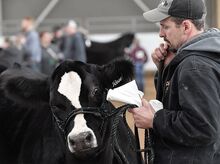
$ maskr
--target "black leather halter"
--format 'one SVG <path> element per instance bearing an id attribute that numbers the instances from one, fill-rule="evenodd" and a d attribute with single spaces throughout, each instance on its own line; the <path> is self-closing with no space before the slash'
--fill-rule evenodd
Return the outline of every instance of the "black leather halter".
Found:
<path id="1" fill-rule="evenodd" d="M 138 134 L 137 129 L 135 129 L 136 143 L 134 146 L 131 141 L 132 139 L 129 127 L 127 124 L 125 116 L 126 111 L 129 109 L 136 107 L 136 105 L 132 105 L 128 104 L 120 107 L 118 108 L 114 108 L 108 101 L 104 100 L 101 106 L 102 107 L 84 107 L 76 109 L 75 109 L 68 114 L 68 116 L 63 120 L 59 120 L 54 114 L 54 117 L 57 123 L 60 130 L 64 133 L 65 137 L 67 136 L 67 130 L 66 132 L 67 127 L 72 119 L 78 114 L 90 114 L 95 116 L 101 118 L 102 121 L 100 131 L 104 134 L 102 134 L 104 137 L 105 129 L 104 127 L 103 129 L 104 124 L 108 119 L 112 118 L 113 122 L 111 128 L 111 136 L 113 144 L 113 150 L 116 154 L 116 156 L 118 160 L 125 164 L 130 164 L 130 163 L 127 159 L 127 158 L 122 151 L 117 142 L 117 131 L 119 122 L 119 118 L 122 116 L 125 124 L 128 130 L 128 131 L 127 135 L 130 142 L 129 144 L 134 152 L 137 153 L 137 160 L 139 164 L 142 164 L 141 156 L 141 152 L 146 150 L 140 150 L 140 146 Z M 56 108 L 56 106 L 52 106 L 51 108 Z"/>
<path id="2" fill-rule="evenodd" d="M 64 120 L 60 120 L 56 115 L 53 115 L 57 123 L 60 130 L 66 134 L 66 129 L 70 122 L 76 115 L 81 114 L 90 114 L 100 118 L 104 123 L 106 120 L 107 119 L 113 117 L 117 115 L 119 115 L 126 111 L 128 109 L 133 108 L 136 106 L 134 105 L 129 105 L 129 104 L 122 106 L 118 108 L 114 108 L 108 101 L 104 101 L 101 106 L 102 107 L 84 107 L 75 109 L 70 112 Z M 57 108 L 56 106 L 51 106 L 52 109 Z M 112 109 L 109 108 L 113 107 L 112 108 Z"/>
<path id="3" fill-rule="evenodd" d="M 67 114 L 66 118 L 62 119 L 63 120 L 59 119 L 54 113 L 53 115 L 55 119 L 60 130 L 66 135 L 67 133 L 67 127 L 72 119 L 77 115 L 80 114 L 90 114 L 100 118 L 104 121 L 106 117 L 109 117 L 109 112 L 108 114 L 107 110 L 103 109 L 103 107 L 101 107 L 105 105 L 101 104 L 103 105 L 100 107 L 85 107 L 73 109 L 72 111 Z M 52 109 L 58 108 L 55 106 L 51 106 Z"/>

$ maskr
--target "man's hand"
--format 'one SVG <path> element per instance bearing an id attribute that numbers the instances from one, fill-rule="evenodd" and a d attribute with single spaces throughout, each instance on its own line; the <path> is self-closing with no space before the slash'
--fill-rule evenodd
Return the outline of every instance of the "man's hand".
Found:
<path id="1" fill-rule="evenodd" d="M 160 61 L 164 60 L 164 66 L 168 65 L 174 57 L 175 54 L 172 52 L 168 51 L 169 46 L 167 45 L 169 44 L 162 44 L 164 43 L 160 44 L 160 47 L 155 49 L 151 56 L 152 56 L 152 59 L 155 64 L 157 67 L 158 69 L 159 67 L 159 65 Z"/>
<path id="2" fill-rule="evenodd" d="M 142 100 L 142 106 L 137 108 L 130 109 L 129 112 L 133 114 L 134 121 L 136 126 L 139 128 L 148 129 L 148 128 L 152 128 L 153 126 L 153 120 L 155 112 L 151 105 L 150 104 L 150 103 L 143 99 Z"/>

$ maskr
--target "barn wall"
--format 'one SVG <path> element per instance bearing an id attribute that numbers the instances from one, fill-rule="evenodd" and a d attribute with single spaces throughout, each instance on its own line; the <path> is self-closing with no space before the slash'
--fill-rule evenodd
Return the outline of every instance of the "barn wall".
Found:
<path id="1" fill-rule="evenodd" d="M 48 3 L 51 0 L 4 0 L 2 1 L 3 9 L 3 20 L 14 20 L 21 19 L 26 16 L 30 16 L 37 17 L 44 8 Z"/>
<path id="2" fill-rule="evenodd" d="M 57 5 L 54 9 L 49 15 L 49 18 L 64 18 L 79 17 L 84 18 L 89 17 L 93 17 L 118 16 L 128 16 L 139 15 L 143 12 L 133 3 L 133 0 L 76 0 L 60 0 Z M 42 10 L 48 3 L 51 0 L 6 0 L 8 1 L 3 1 L 3 7 L 4 19 L 21 19 L 22 17 L 27 15 L 38 16 Z"/>
<path id="3" fill-rule="evenodd" d="M 142 17 L 143 12 L 134 2 L 134 0 L 60 0 L 52 11 L 47 18 L 49 19 L 53 19 L 53 22 L 47 23 L 44 26 L 54 25 L 56 22 L 61 23 L 65 22 L 68 19 L 75 18 L 78 22 L 80 24 L 87 28 L 89 28 L 91 33 L 112 33 L 129 31 L 146 32 L 154 32 L 158 31 L 158 27 L 153 24 L 146 22 Z M 19 22 L 23 17 L 28 15 L 36 18 L 47 5 L 51 0 L 2 0 L 3 10 L 2 9 L 3 17 L 3 21 L 18 20 L 14 24 L 10 22 L 10 26 L 17 26 L 16 29 L 11 29 L 15 31 L 18 30 Z M 208 16 L 207 21 L 208 26 L 212 26 L 216 24 L 215 13 L 215 0 L 205 0 L 207 5 L 208 12 Z M 160 0 L 141 0 L 151 9 L 155 8 Z M 11 27 L 6 26 L 5 30 L 7 30 Z M 140 18 L 132 18 L 137 16 Z"/>
<path id="4" fill-rule="evenodd" d="M 82 18 L 93 17 L 98 17 L 121 16 L 136 16 L 142 14 L 142 10 L 136 6 L 133 0 L 60 0 L 54 10 L 49 14 L 48 18 L 65 18 L 78 17 Z M 20 19 L 27 15 L 31 15 L 35 17 L 39 15 L 44 8 L 51 0 L 3 0 L 3 20 L 16 19 Z M 215 0 L 205 0 L 207 5 L 208 11 L 209 11 L 208 16 L 210 17 L 212 13 L 213 4 L 215 4 Z M 151 8 L 155 7 L 160 0 L 143 0 L 148 7 Z M 212 19 L 208 19 L 209 23 Z"/>
<path id="5" fill-rule="evenodd" d="M 69 19 L 73 18 L 81 25 L 89 29 L 91 33 L 105 33 L 133 31 L 155 31 L 155 25 L 153 24 L 146 25 L 147 22 L 143 19 L 142 14 L 142 10 L 131 0 L 68 0 L 60 0 L 55 7 L 48 16 L 47 19 L 50 19 L 50 21 L 45 21 L 43 26 L 52 26 L 56 23 L 60 24 L 65 22 Z M 8 25 L 4 28 L 7 32 L 11 26 L 16 27 L 15 29 L 11 29 L 12 32 L 18 30 L 19 22 L 23 17 L 28 15 L 36 18 L 51 0 L 8 0 L 3 2 L 3 19 Z M 7 22 L 10 20 L 14 20 L 18 21 L 13 24 L 13 22 Z M 141 18 L 132 18 L 137 16 Z M 133 22 L 137 20 L 139 22 Z M 138 27 L 142 26 L 141 29 Z"/>

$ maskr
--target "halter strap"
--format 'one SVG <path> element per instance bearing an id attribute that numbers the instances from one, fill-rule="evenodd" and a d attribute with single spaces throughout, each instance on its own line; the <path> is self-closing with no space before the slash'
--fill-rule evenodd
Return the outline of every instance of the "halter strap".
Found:
<path id="1" fill-rule="evenodd" d="M 121 154 L 117 157 L 121 159 L 117 159 L 120 160 L 121 160 L 128 164 L 129 163 L 126 158 L 120 147 L 118 146 L 117 141 L 116 135 L 119 122 L 120 121 L 116 121 L 119 119 L 120 115 L 122 115 L 127 128 L 129 128 L 126 122 L 125 117 L 125 112 L 129 109 L 136 107 L 136 105 L 127 104 L 122 106 L 118 108 L 114 108 L 112 111 L 104 109 L 107 108 L 106 104 L 107 104 L 107 100 L 105 104 L 105 102 L 103 103 L 101 107 L 84 107 L 76 109 L 69 113 L 65 120 L 62 121 L 60 120 L 54 115 L 54 117 L 57 123 L 59 128 L 65 135 L 66 137 L 66 131 L 67 127 L 72 119 L 78 114 L 89 114 L 93 115 L 102 119 L 101 130 L 102 132 L 102 127 L 107 119 L 113 118 L 113 124 L 111 130 L 111 136 L 114 141 L 112 142 L 116 142 L 114 145 L 114 149 L 118 149 L 116 151 L 117 152 Z M 135 138 L 137 139 L 138 138 L 136 141 L 136 146 L 132 145 L 131 142 L 129 143 L 134 152 L 138 153 L 138 156 L 142 156 L 140 152 L 145 151 L 147 151 L 147 149 L 140 149 L 139 145 L 139 138 L 137 137 Z M 128 129 L 129 141 L 131 138 L 131 137 Z M 141 157 L 137 157 L 140 164 L 141 158 Z M 136 136 L 138 136 L 138 132 L 134 134 Z M 54 108 L 56 107 L 51 107 Z"/>

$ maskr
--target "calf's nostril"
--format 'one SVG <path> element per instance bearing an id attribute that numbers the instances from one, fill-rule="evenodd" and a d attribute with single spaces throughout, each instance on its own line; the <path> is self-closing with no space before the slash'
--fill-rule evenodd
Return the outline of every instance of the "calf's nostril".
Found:
<path id="1" fill-rule="evenodd" d="M 85 138 L 87 140 L 85 141 L 91 142 L 92 138 L 92 134 L 90 133 L 88 133 Z"/>
<path id="2" fill-rule="evenodd" d="M 70 144 L 73 146 L 75 145 L 75 141 L 73 139 L 69 139 Z"/>

